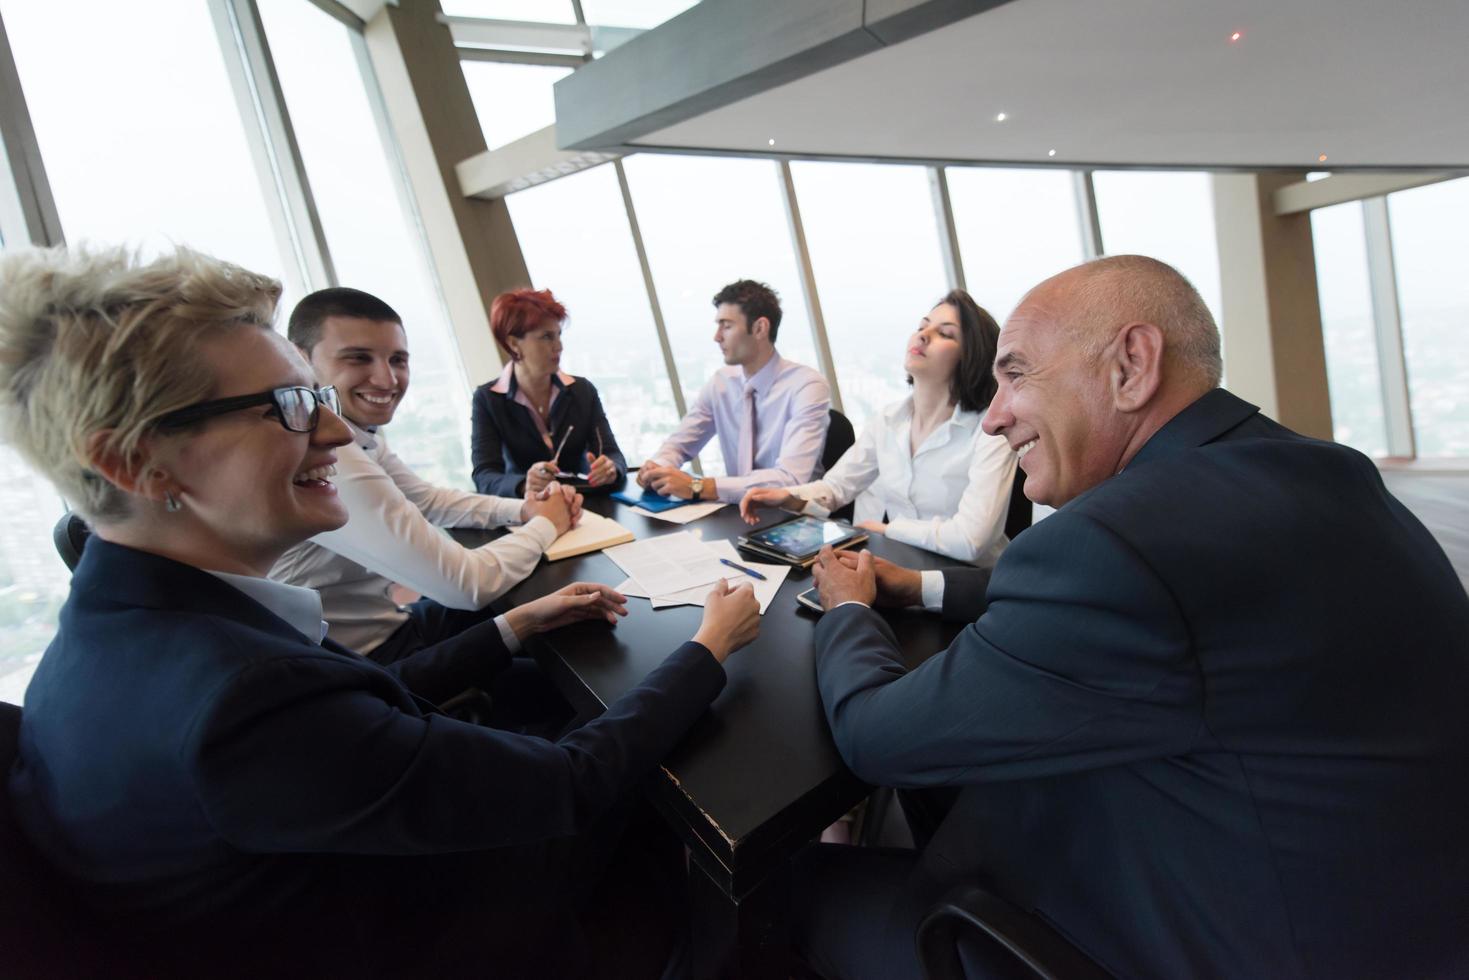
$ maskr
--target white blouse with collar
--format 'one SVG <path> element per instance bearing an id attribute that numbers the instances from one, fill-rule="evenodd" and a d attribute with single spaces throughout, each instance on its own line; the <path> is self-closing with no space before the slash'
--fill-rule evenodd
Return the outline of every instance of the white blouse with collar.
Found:
<path id="1" fill-rule="evenodd" d="M 913 402 L 911 396 L 870 418 L 856 442 L 821 480 L 792 487 L 790 492 L 807 501 L 805 512 L 823 516 L 855 499 L 855 521 L 882 521 L 887 514 L 887 537 L 983 567 L 992 567 L 1008 542 L 1004 529 L 1017 461 L 1005 438 L 983 433 L 980 413 L 955 408 L 952 416 L 931 432 L 915 453 L 910 451 Z"/>

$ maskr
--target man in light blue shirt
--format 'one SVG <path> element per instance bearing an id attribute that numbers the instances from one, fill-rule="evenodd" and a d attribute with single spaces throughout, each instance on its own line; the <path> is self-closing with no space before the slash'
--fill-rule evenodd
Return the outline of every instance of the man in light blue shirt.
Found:
<path id="1" fill-rule="evenodd" d="M 663 494 L 687 499 L 738 502 L 749 488 L 764 486 L 788 486 L 807 482 L 816 475 L 825 442 L 830 397 L 827 383 L 815 369 L 780 358 L 774 346 L 782 314 L 777 295 L 768 285 L 744 279 L 722 288 L 712 300 L 716 310 L 716 340 L 727 364 L 703 388 L 677 430 L 639 470 L 638 484 Z M 727 475 L 699 479 L 679 469 L 717 434 Z"/>

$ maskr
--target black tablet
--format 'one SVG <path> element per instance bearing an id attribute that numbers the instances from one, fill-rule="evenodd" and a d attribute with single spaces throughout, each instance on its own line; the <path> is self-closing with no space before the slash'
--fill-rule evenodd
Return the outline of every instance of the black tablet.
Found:
<path id="1" fill-rule="evenodd" d="M 737 546 L 760 556 L 796 565 L 806 566 L 812 563 L 823 547 L 848 548 L 867 541 L 867 533 L 844 522 L 807 516 L 799 516 L 738 538 Z"/>

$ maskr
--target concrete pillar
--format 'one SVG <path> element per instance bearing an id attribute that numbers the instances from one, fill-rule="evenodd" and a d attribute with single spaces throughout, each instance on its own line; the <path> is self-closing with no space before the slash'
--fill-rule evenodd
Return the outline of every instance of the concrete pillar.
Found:
<path id="1" fill-rule="evenodd" d="M 455 167 L 461 161 L 487 149 L 449 29 L 437 20 L 440 9 L 437 0 L 400 0 L 375 12 L 363 31 L 429 244 L 430 254 L 446 302 L 459 352 L 471 386 L 498 374 L 503 362 L 489 330 L 489 306 L 497 293 L 529 284 L 529 275 L 504 201 L 464 197 Z"/>
<path id="2" fill-rule="evenodd" d="M 1214 174 L 1213 182 L 1214 209 L 1221 275 L 1224 364 L 1229 388 L 1284 425 L 1307 435 L 1331 440 L 1332 425 L 1309 212 L 1277 216 L 1272 199 L 1276 189 L 1303 179 L 1301 174 Z"/>

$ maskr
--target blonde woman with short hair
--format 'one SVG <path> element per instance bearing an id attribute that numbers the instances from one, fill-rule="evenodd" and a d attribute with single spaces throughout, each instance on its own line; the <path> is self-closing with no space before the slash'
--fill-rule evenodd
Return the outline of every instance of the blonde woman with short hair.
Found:
<path id="1" fill-rule="evenodd" d="M 436 711 L 433 700 L 494 677 L 527 636 L 578 619 L 618 619 L 624 598 L 604 585 L 576 584 L 482 624 L 479 644 L 429 649 L 384 669 L 323 638 L 317 593 L 267 580 L 266 572 L 286 548 L 348 519 L 331 483 L 335 450 L 350 439 L 332 390 L 315 388 L 306 362 L 270 325 L 281 288 L 274 280 L 185 249 L 145 263 L 122 250 L 49 250 L 0 256 L 0 431 L 94 526 L 53 639 L 27 693 L 10 795 L 19 827 L 77 895 L 170 962 L 147 967 L 148 975 L 457 975 L 478 967 L 509 977 L 536 970 L 576 974 L 586 968 L 575 922 L 594 854 L 609 843 L 586 833 L 628 788 L 664 756 L 724 685 L 723 659 L 758 631 L 758 607 L 749 589 L 711 592 L 700 631 L 602 717 L 553 742 L 460 723 Z"/>

